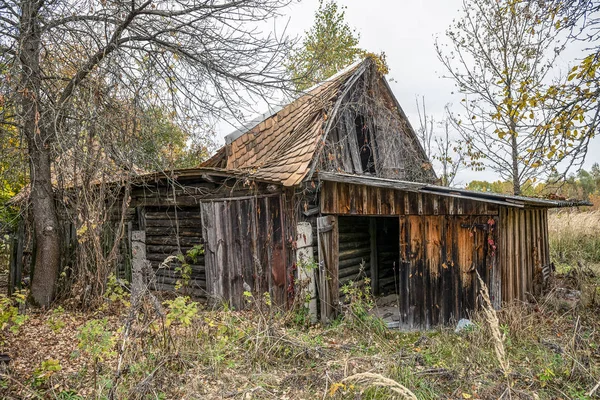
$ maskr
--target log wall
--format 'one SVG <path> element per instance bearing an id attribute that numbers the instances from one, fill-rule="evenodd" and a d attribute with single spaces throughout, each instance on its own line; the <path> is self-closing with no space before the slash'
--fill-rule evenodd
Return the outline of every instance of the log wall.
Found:
<path id="1" fill-rule="evenodd" d="M 138 209 L 143 222 L 141 224 L 146 234 L 146 258 L 151 263 L 156 275 L 155 289 L 161 290 L 174 291 L 177 281 L 181 279 L 181 274 L 174 269 L 180 264 L 177 260 L 164 264 L 165 260 L 170 256 L 175 256 L 179 254 L 185 254 L 194 247 L 203 244 L 202 228 L 200 206 L 194 207 L 147 207 Z M 191 277 L 187 294 L 201 298 L 207 298 L 206 273 L 204 255 L 200 254 L 193 261 L 189 256 L 186 260 L 192 270 Z"/>
<path id="2" fill-rule="evenodd" d="M 212 303 L 227 303 L 235 309 L 242 309 L 248 305 L 244 291 L 252 292 L 258 302 L 267 292 L 271 297 L 273 304 L 285 305 L 293 278 L 289 273 L 294 263 L 293 240 L 285 240 L 295 236 L 294 197 L 281 192 L 277 186 L 250 182 L 244 185 L 239 180 L 210 176 L 180 179 L 174 183 L 163 179 L 137 187 L 132 192 L 131 208 L 128 212 L 128 222 L 135 229 L 144 230 L 146 234 L 146 254 L 156 273 L 156 289 L 173 291 L 177 281 L 181 279 L 181 274 L 174 269 L 180 264 L 175 260 L 168 268 L 161 264 L 170 255 L 184 254 L 195 246 L 202 245 L 205 253 L 193 260 L 188 257 L 187 261 L 192 267 L 189 294 L 207 299 Z"/>
<path id="3" fill-rule="evenodd" d="M 340 287 L 346 284 L 351 280 L 355 281 L 360 278 L 371 277 L 371 258 L 370 223 L 369 218 L 360 218 L 342 217 L 338 219 L 339 233 L 339 283 Z M 361 274 L 361 262 L 364 269 Z"/>

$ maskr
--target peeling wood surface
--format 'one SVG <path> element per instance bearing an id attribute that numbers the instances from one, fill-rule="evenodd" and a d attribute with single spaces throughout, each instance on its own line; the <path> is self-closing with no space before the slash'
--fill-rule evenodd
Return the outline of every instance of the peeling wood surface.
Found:
<path id="1" fill-rule="evenodd" d="M 388 216 L 393 215 L 498 215 L 499 205 L 458 198 L 448 197 L 427 193 L 419 193 L 388 188 L 337 182 L 323 181 L 321 193 L 321 210 L 322 214 L 355 215 Z"/>
<path id="2" fill-rule="evenodd" d="M 474 224 L 490 218 L 497 222 L 497 216 L 420 216 L 411 215 L 400 217 L 400 247 L 401 265 L 399 270 L 401 325 L 407 328 L 426 328 L 467 317 L 469 312 L 476 308 L 479 286 L 474 274 L 477 270 L 484 280 L 489 285 L 490 272 L 495 264 L 493 260 L 497 255 L 493 254 L 488 241 L 489 233 L 475 228 L 469 228 Z"/>

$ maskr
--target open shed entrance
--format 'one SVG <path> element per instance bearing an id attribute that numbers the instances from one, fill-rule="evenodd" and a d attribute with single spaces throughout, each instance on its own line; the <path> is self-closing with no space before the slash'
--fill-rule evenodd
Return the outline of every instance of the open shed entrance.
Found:
<path id="1" fill-rule="evenodd" d="M 400 285 L 399 278 L 400 256 L 399 241 L 399 221 L 397 217 L 345 217 L 339 216 L 338 240 L 339 246 L 339 285 L 340 289 L 351 281 L 357 281 L 366 277 L 371 278 L 371 287 L 375 295 L 382 296 L 398 294 Z M 343 295 L 341 289 L 339 295 Z"/>

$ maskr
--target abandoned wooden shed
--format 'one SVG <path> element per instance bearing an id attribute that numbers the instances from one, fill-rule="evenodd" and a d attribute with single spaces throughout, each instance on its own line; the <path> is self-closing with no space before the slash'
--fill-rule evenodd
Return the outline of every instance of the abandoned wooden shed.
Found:
<path id="1" fill-rule="evenodd" d="M 297 289 L 296 280 L 300 277 L 310 281 L 308 288 L 316 296 L 309 305 L 325 322 L 335 316 L 340 300 L 340 287 L 352 280 L 370 277 L 374 294 L 397 293 L 402 328 L 424 328 L 462 318 L 476 307 L 479 288 L 475 270 L 488 285 L 495 306 L 532 294 L 544 268 L 550 265 L 547 222 L 547 208 L 575 205 L 567 202 L 457 190 L 434 185 L 436 177 L 414 132 L 384 77 L 370 58 L 345 69 L 271 115 L 226 137 L 226 145 L 198 168 L 142 175 L 134 183 L 125 220 L 128 238 L 137 238 L 156 273 L 155 288 L 172 290 L 180 273 L 161 264 L 167 256 L 183 253 L 201 243 L 205 252 L 191 264 L 191 293 L 213 302 L 226 302 L 238 310 L 246 306 L 243 292 L 269 293 L 274 303 L 284 306 L 290 303 Z M 305 267 L 314 259 L 318 265 L 317 271 Z"/>

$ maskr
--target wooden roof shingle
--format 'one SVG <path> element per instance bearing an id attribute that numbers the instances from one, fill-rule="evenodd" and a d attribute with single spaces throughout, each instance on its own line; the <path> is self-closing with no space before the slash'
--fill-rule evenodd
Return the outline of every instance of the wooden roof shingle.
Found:
<path id="1" fill-rule="evenodd" d="M 254 178 L 279 183 L 285 186 L 294 186 L 302 182 L 310 170 L 310 166 L 319 143 L 322 139 L 324 124 L 327 119 L 327 114 L 331 109 L 341 90 L 365 61 L 352 65 L 329 79 L 308 90 L 307 92 L 249 130 L 222 148 L 210 159 L 203 163 L 201 167 L 223 168 L 234 171 L 244 170 Z"/>

